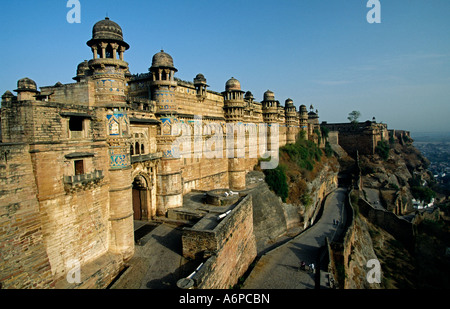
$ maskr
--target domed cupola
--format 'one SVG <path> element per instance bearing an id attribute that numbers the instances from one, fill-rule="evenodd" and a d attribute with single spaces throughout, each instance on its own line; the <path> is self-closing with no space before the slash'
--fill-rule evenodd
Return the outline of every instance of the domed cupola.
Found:
<path id="1" fill-rule="evenodd" d="M 39 93 L 36 83 L 34 81 L 27 77 L 18 80 L 17 85 L 17 89 L 13 91 L 18 92 L 18 96 L 17 96 L 19 101 L 24 100 L 35 100 L 35 95 Z"/>
<path id="2" fill-rule="evenodd" d="M 174 62 L 172 56 L 162 50 L 155 54 L 152 59 L 152 66 L 148 69 L 151 74 L 154 82 L 158 82 L 158 84 L 170 84 L 175 84 L 171 86 L 176 86 L 174 80 L 174 75 L 178 70 L 174 66 Z"/>
<path id="3" fill-rule="evenodd" d="M 77 81 L 78 82 L 86 80 L 84 79 L 90 74 L 88 74 L 90 69 L 89 68 L 88 61 L 86 60 L 82 61 L 77 67 L 77 75 L 73 79 Z"/>
<path id="4" fill-rule="evenodd" d="M 275 96 L 273 91 L 269 90 L 267 90 L 264 94 L 264 101 L 273 101 L 275 100 Z"/>
<path id="5" fill-rule="evenodd" d="M 244 113 L 245 103 L 243 95 L 244 95 L 244 91 L 241 90 L 241 85 L 239 81 L 233 77 L 227 81 L 225 85 L 225 92 L 222 93 L 224 97 L 224 104 L 225 116 L 228 121 L 238 121 L 236 122 L 242 121 Z"/>
<path id="6" fill-rule="evenodd" d="M 267 90 L 263 95 L 264 99 L 261 103 L 262 103 L 262 108 L 263 118 L 264 122 L 270 123 L 277 122 L 279 102 L 275 100 L 275 94 L 271 90 Z"/>
<path id="7" fill-rule="evenodd" d="M 174 75 L 178 71 L 174 66 L 174 62 L 172 56 L 162 50 L 155 54 L 152 59 L 152 65 L 149 69 L 151 80 L 150 86 L 151 90 L 151 97 L 156 103 L 157 109 L 157 113 L 168 114 L 177 112 L 177 108 L 175 100 L 175 90 L 178 85 Z"/>
<path id="8" fill-rule="evenodd" d="M 123 35 L 122 28 L 116 23 L 107 18 L 98 22 L 93 26 L 92 33 L 92 39 L 87 42 L 93 53 L 93 59 L 87 62 L 87 67 L 85 62 L 79 64 L 77 71 L 77 75 L 74 79 L 78 81 L 83 81 L 89 79 L 93 81 L 95 85 L 95 97 L 97 104 L 107 104 L 105 105 L 117 104 L 116 108 L 126 105 L 126 95 L 127 79 L 129 75 L 128 63 L 124 61 L 124 52 L 130 47 L 123 39 Z"/>
<path id="9" fill-rule="evenodd" d="M 92 32 L 92 40 L 110 40 L 123 41 L 123 35 L 122 28 L 116 23 L 112 21 L 107 17 L 105 19 L 98 22 L 94 25 Z"/>
<path id="10" fill-rule="evenodd" d="M 112 21 L 107 17 L 105 19 L 98 22 L 94 25 L 92 32 L 92 39 L 87 42 L 87 45 L 92 48 L 93 54 L 93 58 L 96 59 L 97 57 L 102 58 L 110 58 L 117 59 L 117 53 L 119 53 L 119 59 L 123 61 L 123 52 L 128 49 L 129 49 L 129 45 L 123 40 L 123 35 L 122 28 L 116 23 Z"/>
<path id="11" fill-rule="evenodd" d="M 208 87 L 206 78 L 205 77 L 203 74 L 200 73 L 196 75 L 196 76 L 194 79 L 194 85 L 196 89 L 197 93 L 197 98 L 201 101 L 205 99 L 206 97 L 206 88 Z"/>
<path id="12" fill-rule="evenodd" d="M 233 77 L 227 81 L 225 87 L 227 92 L 228 91 L 241 91 L 241 85 L 239 81 Z"/>
<path id="13" fill-rule="evenodd" d="M 17 83 L 17 89 L 14 91 L 18 92 L 23 91 L 34 92 L 38 92 L 36 83 L 34 81 L 27 77 L 20 79 Z"/>
<path id="14" fill-rule="evenodd" d="M 172 56 L 162 50 L 161 51 L 154 55 L 152 59 L 152 65 L 150 69 L 150 71 L 153 69 L 160 68 L 164 69 L 165 68 L 170 69 L 176 72 L 178 71 L 174 66 L 174 62 Z"/>

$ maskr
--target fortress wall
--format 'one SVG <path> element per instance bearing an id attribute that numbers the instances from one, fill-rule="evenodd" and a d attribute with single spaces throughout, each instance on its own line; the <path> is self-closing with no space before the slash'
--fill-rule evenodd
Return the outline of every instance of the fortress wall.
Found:
<path id="1" fill-rule="evenodd" d="M 221 96 L 211 92 L 208 92 L 204 101 L 200 101 L 197 97 L 197 93 L 194 87 L 178 86 L 175 92 L 175 100 L 178 106 L 178 112 L 182 114 L 187 114 L 200 116 L 219 117 L 223 117 L 223 111 L 224 101 L 223 96 Z"/>
<path id="2" fill-rule="evenodd" d="M 60 195 L 59 197 L 47 200 L 40 203 L 40 210 L 42 218 L 42 227 L 45 238 L 46 247 L 52 269 L 53 275 L 57 278 L 66 275 L 71 266 L 69 265 L 74 261 L 79 262 L 82 267 L 86 263 L 104 254 L 108 251 L 109 227 L 108 217 L 109 197 L 108 186 L 100 186 L 90 190 L 82 190 L 76 193 L 68 195 Z"/>
<path id="3" fill-rule="evenodd" d="M 216 220 L 216 216 L 213 218 L 203 218 L 197 225 L 190 229 L 186 228 L 182 235 L 183 247 L 183 255 L 188 258 L 205 257 L 208 259 L 198 273 L 194 275 L 193 279 L 197 288 L 206 289 L 226 289 L 236 284 L 238 279 L 243 275 L 256 256 L 256 246 L 255 237 L 253 231 L 252 198 L 249 194 L 239 202 L 232 210 L 230 214 L 221 221 L 212 229 L 200 229 L 203 224 L 202 220 Z"/>
<path id="4" fill-rule="evenodd" d="M 375 145 L 372 136 L 363 133 L 353 132 L 339 132 L 339 145 L 348 153 L 352 155 L 359 151 L 360 154 L 364 155 L 368 154 L 369 155 L 374 153 Z"/>
<path id="5" fill-rule="evenodd" d="M 31 135 L 30 133 L 34 131 L 33 124 L 32 101 L 14 101 L 12 102 L 8 102 L 2 103 L 1 114 L 2 141 L 5 142 L 17 143 L 18 142 L 26 142 L 31 140 Z"/>
<path id="6" fill-rule="evenodd" d="M 40 87 L 42 93 L 49 94 L 51 93 L 50 102 L 56 102 L 60 103 L 82 105 L 87 106 L 93 104 L 95 99 L 94 98 L 95 93 L 94 86 L 93 82 L 80 82 L 76 83 L 66 84 L 59 86 Z"/>
<path id="7" fill-rule="evenodd" d="M 1 288 L 12 288 L 16 289 L 31 288 L 48 288 L 53 286 L 53 278 L 45 243 L 45 233 L 42 227 L 39 205 L 36 194 L 37 190 L 33 174 L 33 169 L 28 145 L 22 144 L 1 144 L 0 149 L 0 277 Z"/>
<path id="8" fill-rule="evenodd" d="M 192 189 L 203 190 L 209 190 L 228 187 L 228 159 L 224 158 L 220 159 L 205 159 L 187 158 L 187 164 L 183 166 L 183 172 L 182 174 L 184 187 L 183 194 L 189 193 Z"/>
<path id="9" fill-rule="evenodd" d="M 414 248 L 414 233 L 413 224 L 399 217 L 393 213 L 389 211 L 378 209 L 373 208 L 368 202 L 361 198 L 360 198 L 358 203 L 359 209 L 361 214 L 368 219 L 368 221 L 382 228 L 404 244 L 410 250 Z"/>

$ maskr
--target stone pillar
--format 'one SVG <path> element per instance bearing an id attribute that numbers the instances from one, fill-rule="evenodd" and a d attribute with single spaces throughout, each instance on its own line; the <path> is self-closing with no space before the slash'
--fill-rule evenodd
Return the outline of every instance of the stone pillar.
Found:
<path id="1" fill-rule="evenodd" d="M 109 43 L 100 43 L 100 45 L 102 52 L 102 57 L 100 58 L 104 58 L 102 59 L 106 58 L 106 48 L 108 44 Z"/>
<path id="2" fill-rule="evenodd" d="M 97 46 L 92 46 L 93 58 L 93 59 L 97 59 Z"/>
<path id="3" fill-rule="evenodd" d="M 119 50 L 120 54 L 119 53 L 120 60 L 124 61 L 124 55 L 125 47 L 121 46 Z"/>
<path id="4" fill-rule="evenodd" d="M 117 51 L 119 47 L 120 46 L 116 43 L 112 43 L 111 46 L 113 50 L 113 59 L 117 59 Z"/>

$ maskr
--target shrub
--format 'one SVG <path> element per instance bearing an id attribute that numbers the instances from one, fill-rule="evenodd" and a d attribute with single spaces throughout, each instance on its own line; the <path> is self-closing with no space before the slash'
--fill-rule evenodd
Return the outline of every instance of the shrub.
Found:
<path id="1" fill-rule="evenodd" d="M 380 155 L 380 156 L 383 160 L 387 160 L 389 156 L 390 146 L 386 141 L 382 140 L 383 141 L 379 141 L 375 149 L 375 152 Z"/>
<path id="2" fill-rule="evenodd" d="M 302 139 L 298 139 L 295 144 L 287 144 L 279 150 L 287 154 L 288 154 L 292 161 L 294 162 L 301 168 L 311 171 L 313 170 L 315 161 L 321 162 L 322 151 L 314 142 L 307 140 Z"/>
<path id="3" fill-rule="evenodd" d="M 329 142 L 326 142 L 324 152 L 325 150 L 325 155 L 329 158 L 333 156 L 334 154 L 334 152 Z"/>
<path id="4" fill-rule="evenodd" d="M 305 207 L 307 208 L 311 205 L 313 201 L 309 193 L 307 193 L 309 192 L 305 193 L 301 196 L 300 200 Z"/>
<path id="5" fill-rule="evenodd" d="M 432 198 L 433 198 L 437 195 L 436 194 L 434 191 L 427 187 L 425 187 L 415 186 L 411 188 L 411 192 L 414 198 L 418 200 L 423 201 L 426 203 L 430 203 Z"/>
<path id="6" fill-rule="evenodd" d="M 285 166 L 280 164 L 277 168 L 273 169 L 264 170 L 265 178 L 266 182 L 270 188 L 272 190 L 281 198 L 283 202 L 286 202 L 288 195 L 289 190 L 288 187 L 286 174 L 285 170 L 286 170 Z"/>

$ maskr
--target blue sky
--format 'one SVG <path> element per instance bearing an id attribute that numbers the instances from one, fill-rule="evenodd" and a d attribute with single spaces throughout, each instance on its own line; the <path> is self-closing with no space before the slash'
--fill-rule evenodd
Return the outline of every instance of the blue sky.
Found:
<path id="1" fill-rule="evenodd" d="M 177 77 L 191 81 L 197 73 L 204 73 L 211 90 L 222 92 L 227 79 L 234 77 L 240 81 L 244 91 L 250 90 L 258 101 L 267 89 L 274 91 L 276 97 L 283 105 L 287 98 L 293 99 L 297 107 L 302 104 L 318 109 L 321 121 L 336 122 L 347 122 L 348 113 L 358 109 L 362 115 L 360 120 L 375 119 L 388 124 L 389 128 L 416 131 L 450 131 L 450 0 L 381 0 L 381 24 L 369 24 L 365 18 L 369 10 L 366 0 L 283 0 L 277 1 L 255 0 L 189 0 L 153 1 L 81 0 L 81 24 L 69 24 L 65 18 L 69 9 L 65 0 L 20 0 L 0 3 L 0 38 L 2 43 L 0 62 L 0 93 L 16 89 L 17 79 L 30 76 L 40 86 L 52 85 L 58 82 L 71 83 L 78 63 L 93 56 L 86 43 L 91 37 L 93 25 L 107 15 L 122 27 L 125 41 L 132 47 L 124 54 L 132 73 L 147 73 L 153 55 L 162 48 L 172 56 L 178 70 Z"/>

